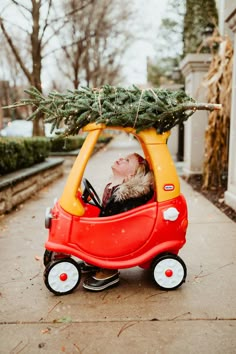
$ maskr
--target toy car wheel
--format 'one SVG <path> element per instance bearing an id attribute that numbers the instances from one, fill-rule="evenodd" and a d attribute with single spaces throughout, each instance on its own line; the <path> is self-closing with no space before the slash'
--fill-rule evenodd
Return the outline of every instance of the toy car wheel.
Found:
<path id="1" fill-rule="evenodd" d="M 152 268 L 153 276 L 154 280 L 159 287 L 163 290 L 173 290 L 179 287 L 185 281 L 187 273 L 187 269 L 185 264 L 180 257 L 176 255 L 167 254 L 159 257 L 154 261 Z"/>
<path id="2" fill-rule="evenodd" d="M 65 259 L 57 260 L 52 262 L 45 268 L 44 275 L 44 281 L 46 286 L 50 291 L 56 295 L 65 295 L 71 293 L 78 285 L 80 281 L 81 277 L 81 272 L 80 268 L 77 264 L 73 259 L 67 258 L 69 259 Z"/>
<path id="3" fill-rule="evenodd" d="M 51 262 L 55 260 L 63 259 L 68 258 L 70 258 L 70 255 L 62 254 L 64 253 L 59 253 L 51 251 L 50 251 L 46 249 L 44 253 L 43 262 L 45 267 Z"/>

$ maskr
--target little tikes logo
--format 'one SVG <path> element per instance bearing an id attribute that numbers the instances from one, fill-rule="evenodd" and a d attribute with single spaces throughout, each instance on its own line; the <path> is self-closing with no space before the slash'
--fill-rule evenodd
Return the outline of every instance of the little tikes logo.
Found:
<path id="1" fill-rule="evenodd" d="M 173 191 L 175 188 L 176 187 L 172 184 L 165 184 L 163 188 L 165 191 Z"/>

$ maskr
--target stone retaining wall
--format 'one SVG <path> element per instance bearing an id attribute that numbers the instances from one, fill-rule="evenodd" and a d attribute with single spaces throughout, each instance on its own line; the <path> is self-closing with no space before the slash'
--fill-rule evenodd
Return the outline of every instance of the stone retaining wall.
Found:
<path id="1" fill-rule="evenodd" d="M 34 194 L 45 186 L 52 182 L 56 179 L 63 175 L 63 166 L 64 158 L 48 158 L 45 162 L 37 164 L 29 168 L 26 168 L 16 172 L 11 173 L 5 176 L 0 177 L 0 215 L 10 211 L 15 207 L 32 196 Z"/>

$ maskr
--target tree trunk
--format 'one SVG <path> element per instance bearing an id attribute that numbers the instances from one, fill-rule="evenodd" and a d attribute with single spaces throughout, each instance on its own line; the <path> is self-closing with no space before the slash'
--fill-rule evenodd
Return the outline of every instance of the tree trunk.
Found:
<path id="1" fill-rule="evenodd" d="M 31 85 L 36 87 L 42 93 L 41 79 L 42 59 L 41 49 L 42 49 L 39 33 L 40 25 L 39 27 L 40 13 L 41 1 L 32 0 L 32 14 L 33 24 L 31 36 L 32 56 L 32 74 Z M 43 117 L 37 115 L 33 122 L 33 136 L 43 136 L 44 132 Z"/>

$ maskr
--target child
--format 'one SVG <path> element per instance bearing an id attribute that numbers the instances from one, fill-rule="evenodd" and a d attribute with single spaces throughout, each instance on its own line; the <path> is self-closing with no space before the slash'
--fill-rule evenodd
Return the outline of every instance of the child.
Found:
<path id="1" fill-rule="evenodd" d="M 102 200 L 102 209 L 100 215 L 101 217 L 109 216 L 123 212 L 142 205 L 152 198 L 153 194 L 153 174 L 150 170 L 147 160 L 137 153 L 133 153 L 124 158 L 118 159 L 112 166 L 112 177 L 110 182 L 105 187 Z M 98 269 L 94 275 L 86 279 L 83 285 L 84 288 L 93 291 L 98 291 L 103 290 L 116 284 L 119 282 L 119 274 L 118 270 L 110 269 Z"/>

